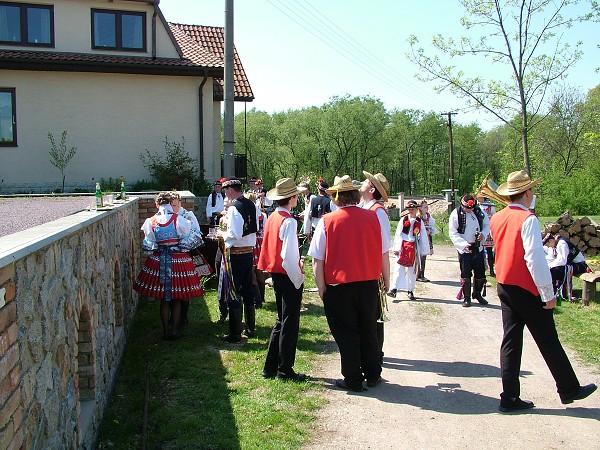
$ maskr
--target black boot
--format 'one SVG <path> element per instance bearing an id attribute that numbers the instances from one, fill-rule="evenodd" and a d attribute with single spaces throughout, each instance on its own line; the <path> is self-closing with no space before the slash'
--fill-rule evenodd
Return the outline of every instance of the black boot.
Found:
<path id="1" fill-rule="evenodd" d="M 245 318 L 246 322 L 245 335 L 249 338 L 253 338 L 255 335 L 255 304 L 249 305 L 251 306 L 245 305 Z"/>
<path id="2" fill-rule="evenodd" d="M 496 276 L 494 270 L 495 256 L 493 251 L 492 248 L 488 248 L 487 251 L 487 257 L 490 275 L 490 276 L 494 277 Z"/>
<path id="3" fill-rule="evenodd" d="M 483 278 L 479 279 L 475 279 L 474 281 L 473 294 L 473 298 L 476 299 L 479 303 L 483 305 L 487 305 L 488 301 L 483 298 L 482 293 L 483 287 L 485 286 L 486 282 L 486 278 Z"/>
<path id="4" fill-rule="evenodd" d="M 470 278 L 466 279 L 464 278 L 460 280 L 462 281 L 463 295 L 464 297 L 462 305 L 464 307 L 470 307 L 471 305 L 471 287 L 472 283 Z"/>

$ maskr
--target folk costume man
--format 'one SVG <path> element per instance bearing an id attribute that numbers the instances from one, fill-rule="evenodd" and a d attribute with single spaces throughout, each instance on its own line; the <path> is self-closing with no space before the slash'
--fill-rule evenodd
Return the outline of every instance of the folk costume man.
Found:
<path id="1" fill-rule="evenodd" d="M 380 225 L 382 237 L 382 276 L 380 282 L 380 289 L 384 291 L 379 293 L 385 295 L 390 284 L 390 265 L 389 256 L 391 227 L 388 214 L 383 202 L 388 202 L 387 190 L 389 189 L 389 182 L 383 174 L 379 173 L 373 175 L 367 171 L 363 171 L 365 178 L 359 190 L 362 200 L 360 205 L 364 209 L 375 211 Z M 385 297 L 378 302 L 377 332 L 380 354 L 380 363 L 383 359 L 383 351 L 384 333 Z"/>
<path id="2" fill-rule="evenodd" d="M 224 258 L 228 258 L 235 291 L 237 295 L 241 297 L 241 301 L 233 300 L 229 302 L 229 334 L 223 338 L 228 342 L 233 343 L 240 342 L 242 330 L 242 315 L 245 309 L 246 328 L 245 332 L 247 337 L 254 337 L 255 331 L 255 291 L 252 283 L 253 269 L 253 252 L 256 242 L 256 233 L 258 229 L 259 211 L 253 202 L 243 196 L 241 180 L 235 178 L 228 178 L 223 184 L 223 188 L 227 197 L 232 203 L 228 208 L 225 216 L 226 230 L 218 230 L 218 237 L 224 239 L 225 251 Z"/>
<path id="3" fill-rule="evenodd" d="M 395 298 L 397 290 L 406 291 L 409 300 L 415 300 L 414 289 L 421 259 L 421 255 L 428 255 L 430 251 L 428 239 L 424 223 L 417 215 L 418 205 L 416 201 L 410 200 L 404 210 L 408 212 L 401 216 L 395 234 L 393 248 L 393 253 L 397 258 L 393 286 L 388 295 Z"/>
<path id="4" fill-rule="evenodd" d="M 213 183 L 213 192 L 208 196 L 206 208 L 206 216 L 210 224 L 214 226 L 218 226 L 220 217 L 224 209 L 224 195 L 222 191 L 222 180 L 215 180 Z"/>
<path id="5" fill-rule="evenodd" d="M 461 203 L 451 214 L 449 220 L 449 235 L 458 253 L 461 276 L 461 290 L 456 298 L 460 299 L 461 293 L 464 297 L 462 307 L 471 307 L 471 287 L 473 297 L 482 305 L 488 304 L 481 293 L 486 283 L 484 258 L 482 242 L 486 236 L 490 233 L 488 216 L 478 207 L 475 198 L 468 194 L 461 199 Z M 471 279 L 474 274 L 474 282 L 472 286 Z"/>
<path id="6" fill-rule="evenodd" d="M 306 374 L 296 373 L 293 369 L 299 332 L 300 314 L 304 278 L 299 251 L 296 219 L 291 215 L 291 211 L 297 204 L 299 191 L 291 177 L 277 180 L 276 187 L 268 192 L 267 197 L 277 206 L 266 222 L 263 241 L 257 269 L 271 273 L 277 308 L 277 317 L 270 336 L 264 368 L 262 374 L 266 378 L 272 378 L 276 376 L 281 379 L 296 381 L 305 381 Z"/>
<path id="7" fill-rule="evenodd" d="M 313 269 L 319 294 L 324 304 L 325 314 L 332 334 L 339 348 L 341 361 L 341 372 L 344 378 L 336 381 L 336 385 L 340 388 L 359 392 L 363 390 L 363 380 L 366 379 L 369 387 L 375 386 L 381 382 L 381 369 L 379 347 L 376 330 L 376 325 L 379 296 L 378 280 L 382 273 L 382 236 L 380 224 L 374 212 L 356 207 L 361 195 L 349 175 L 335 178 L 334 185 L 326 191 L 333 196 L 338 209 L 323 216 L 316 228 L 308 253 L 313 259 Z"/>
<path id="8" fill-rule="evenodd" d="M 496 272 L 498 296 L 501 302 L 504 334 L 501 347 L 501 372 L 503 389 L 499 409 L 504 412 L 534 408 L 533 402 L 521 400 L 519 375 L 521 363 L 524 326 L 529 329 L 556 383 L 558 393 L 563 404 L 568 404 L 587 397 L 597 389 L 595 384 L 581 386 L 558 338 L 552 311 L 556 304 L 556 299 L 552 284 L 552 280 L 542 245 L 540 224 L 536 216 L 528 209 L 533 199 L 533 187 L 539 183 L 540 179 L 532 181 L 526 171 L 518 171 L 508 174 L 507 182 L 499 186 L 497 192 L 510 198 L 510 204 L 491 218 L 491 230 L 496 246 Z"/>
<path id="9" fill-rule="evenodd" d="M 483 242 L 484 249 L 487 259 L 489 270 L 490 276 L 495 277 L 494 264 L 495 260 L 494 255 L 494 243 L 491 235 L 488 235 Z M 491 219 L 492 215 L 496 213 L 496 208 L 495 204 L 485 197 L 481 196 L 476 198 L 481 209 L 485 212 L 489 219 Z"/>

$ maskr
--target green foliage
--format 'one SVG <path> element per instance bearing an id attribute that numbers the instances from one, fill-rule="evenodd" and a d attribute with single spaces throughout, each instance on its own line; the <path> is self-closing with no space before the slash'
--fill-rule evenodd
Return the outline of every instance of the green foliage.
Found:
<path id="1" fill-rule="evenodd" d="M 164 152 L 146 150 L 140 156 L 142 163 L 149 171 L 159 190 L 169 190 L 173 189 L 182 190 L 189 190 L 197 195 L 206 195 L 210 192 L 211 186 L 204 178 L 198 175 L 198 169 L 197 160 L 191 157 L 185 149 L 185 140 L 182 136 L 181 142 L 173 141 L 171 143 L 165 135 L 164 146 Z"/>
<path id="2" fill-rule="evenodd" d="M 67 136 L 67 132 L 65 129 L 61 134 L 61 140 L 59 145 L 57 146 L 52 132 L 48 132 L 47 137 L 50 140 L 51 148 L 49 152 L 51 164 L 60 170 L 62 178 L 62 192 L 64 192 L 65 178 L 64 172 L 68 164 L 76 153 L 78 147 L 71 147 L 69 150 L 66 145 Z"/>
<path id="3" fill-rule="evenodd" d="M 103 193 L 119 192 L 121 187 L 121 182 L 123 179 L 123 177 L 114 178 L 110 177 L 106 179 L 104 178 L 100 178 L 99 183 L 100 183 L 100 187 Z"/>

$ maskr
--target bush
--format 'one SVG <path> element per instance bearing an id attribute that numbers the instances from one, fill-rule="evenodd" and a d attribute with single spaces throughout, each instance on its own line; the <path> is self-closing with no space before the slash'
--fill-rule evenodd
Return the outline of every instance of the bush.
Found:
<path id="1" fill-rule="evenodd" d="M 140 156 L 142 163 L 149 171 L 159 190 L 189 190 L 198 195 L 207 195 L 211 189 L 211 184 L 206 181 L 203 177 L 198 175 L 198 167 L 196 159 L 192 158 L 184 148 L 185 140 L 182 136 L 181 143 L 175 141 L 170 143 L 167 136 L 165 137 L 164 144 L 164 157 L 162 152 L 152 152 L 147 149 Z"/>

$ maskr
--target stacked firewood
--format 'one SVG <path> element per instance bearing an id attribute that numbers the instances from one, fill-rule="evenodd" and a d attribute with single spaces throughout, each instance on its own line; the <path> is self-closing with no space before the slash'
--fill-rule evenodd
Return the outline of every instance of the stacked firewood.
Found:
<path id="1" fill-rule="evenodd" d="M 544 228 L 546 233 L 557 233 L 569 239 L 574 244 L 587 256 L 595 256 L 600 253 L 600 226 L 587 217 L 582 217 L 574 220 L 570 211 L 566 211 L 559 217 L 555 223 L 545 223 Z"/>

